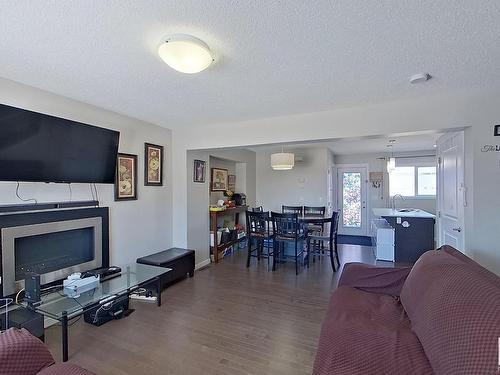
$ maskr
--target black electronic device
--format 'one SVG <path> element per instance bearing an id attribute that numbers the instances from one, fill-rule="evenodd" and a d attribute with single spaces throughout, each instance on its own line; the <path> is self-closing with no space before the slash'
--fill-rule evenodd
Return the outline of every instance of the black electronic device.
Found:
<path id="1" fill-rule="evenodd" d="M 246 195 L 242 193 L 237 193 L 233 194 L 232 198 L 237 206 L 242 206 L 246 205 Z"/>
<path id="2" fill-rule="evenodd" d="M 0 181 L 23 181 L 101 183 L 114 183 L 119 141 L 119 132 L 27 110 L 0 104 Z"/>
<path id="3" fill-rule="evenodd" d="M 20 307 L 9 310 L 7 317 L 7 327 L 5 327 L 5 313 L 0 314 L 0 331 L 5 329 L 14 327 L 19 329 L 24 328 L 28 330 L 31 334 L 39 338 L 43 341 L 44 339 L 44 319 L 42 315 L 38 313 L 31 310 Z"/>
<path id="4" fill-rule="evenodd" d="M 35 273 L 30 273 L 25 276 L 25 301 L 29 304 L 27 305 L 31 307 L 39 305 L 41 302 L 41 292 L 40 275 Z"/>
<path id="5" fill-rule="evenodd" d="M 99 276 L 100 282 L 102 282 L 121 275 L 121 268 L 117 266 L 112 266 L 110 267 L 105 267 L 88 271 L 82 273 L 81 277 L 83 278 L 91 276 Z"/>
<path id="6" fill-rule="evenodd" d="M 102 304 L 84 313 L 84 321 L 90 324 L 94 325 L 99 326 L 108 322 L 115 319 L 120 319 L 123 317 L 128 315 L 130 311 L 129 308 L 129 298 L 127 294 L 119 297 L 113 301 Z"/>

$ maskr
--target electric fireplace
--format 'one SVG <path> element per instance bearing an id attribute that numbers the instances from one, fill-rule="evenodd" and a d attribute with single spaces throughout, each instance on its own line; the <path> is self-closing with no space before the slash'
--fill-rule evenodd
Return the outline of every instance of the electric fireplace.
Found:
<path id="1" fill-rule="evenodd" d="M 108 262 L 103 260 L 103 220 L 107 223 L 107 217 L 95 216 L 75 219 L 27 223 L 5 227 L 1 227 L 2 282 L 3 296 L 11 295 L 24 287 L 24 280 L 27 275 L 33 273 L 40 274 L 42 285 L 63 279 L 72 273 L 85 271 L 101 267 Z"/>

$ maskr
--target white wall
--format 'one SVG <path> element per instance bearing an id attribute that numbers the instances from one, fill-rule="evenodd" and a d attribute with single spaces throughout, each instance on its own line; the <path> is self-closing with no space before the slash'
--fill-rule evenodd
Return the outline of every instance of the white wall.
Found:
<path id="1" fill-rule="evenodd" d="M 186 150 L 282 143 L 351 137 L 382 135 L 395 135 L 399 133 L 448 129 L 452 128 L 471 127 L 466 133 L 466 154 L 473 156 L 472 160 L 467 161 L 466 182 L 468 189 L 469 205 L 466 210 L 466 235 L 468 246 L 467 253 L 488 268 L 500 274 L 500 214 L 500 199 L 497 194 L 500 184 L 500 170 L 498 166 L 498 156 L 493 153 L 481 153 L 481 146 L 485 144 L 500 143 L 493 135 L 493 125 L 500 123 L 499 92 L 457 92 L 421 97 L 417 99 L 393 101 L 360 107 L 347 108 L 330 111 L 289 116 L 283 116 L 243 122 L 201 126 L 195 129 L 174 129 L 173 162 L 178 179 L 174 188 L 174 243 L 181 246 L 186 244 L 187 238 L 186 225 L 187 221 Z"/>
<path id="2" fill-rule="evenodd" d="M 120 141 L 119 152 L 138 154 L 138 201 L 115 202 L 113 185 L 97 184 L 101 206 L 108 206 L 110 210 L 110 260 L 112 264 L 122 264 L 134 262 L 138 257 L 171 247 L 172 241 L 172 214 L 171 131 L 163 128 L 79 102 L 7 80 L 0 78 L 0 102 L 6 104 L 107 128 L 120 131 Z M 143 185 L 144 142 L 149 142 L 165 146 L 164 165 L 164 187 L 147 187 Z M 67 184 L 21 183 L 20 193 L 22 197 L 36 198 L 39 202 L 60 201 L 69 201 L 69 189 Z M 0 204 L 20 203 L 15 194 L 16 183 L 0 182 Z M 71 184 L 73 193 L 72 200 L 91 200 L 89 184 Z"/>
<path id="3" fill-rule="evenodd" d="M 292 170 L 282 171 L 276 171 L 271 168 L 270 163 L 271 154 L 277 151 L 267 150 L 258 150 L 256 153 L 256 163 L 257 177 L 256 181 L 257 193 L 257 206 L 262 205 L 265 210 L 281 212 L 281 205 L 295 205 L 326 206 L 327 202 L 327 165 L 328 150 L 324 148 L 292 149 L 291 152 L 303 158 L 303 161 L 297 162 Z"/>
<path id="4" fill-rule="evenodd" d="M 209 191 L 210 179 L 210 168 L 217 166 L 226 168 L 237 171 L 236 183 L 239 188 L 244 181 L 245 183 L 244 189 L 247 196 L 247 204 L 251 206 L 255 205 L 256 187 L 255 188 L 256 174 L 255 154 L 253 151 L 241 149 L 229 150 L 191 151 L 186 153 L 187 156 L 184 171 L 187 171 L 186 179 L 187 185 L 186 193 L 187 199 L 187 211 L 186 209 L 187 220 L 186 227 L 182 229 L 186 231 L 186 244 L 188 248 L 195 250 L 195 260 L 197 268 L 204 266 L 210 262 L 209 235 L 209 205 L 212 198 Z M 207 162 L 207 171 L 205 183 L 199 183 L 193 182 L 193 163 L 195 159 L 199 160 L 203 160 Z M 244 221 L 244 215 L 240 215 L 240 221 Z M 245 172 L 244 176 L 241 174 Z"/>

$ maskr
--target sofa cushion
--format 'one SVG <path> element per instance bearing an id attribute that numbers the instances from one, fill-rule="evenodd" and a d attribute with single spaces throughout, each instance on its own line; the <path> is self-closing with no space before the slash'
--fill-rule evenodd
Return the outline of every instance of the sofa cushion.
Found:
<path id="1" fill-rule="evenodd" d="M 432 374 L 432 370 L 417 338 L 410 328 L 410 324 L 398 299 L 389 295 L 371 293 L 344 286 L 337 289 L 332 295 L 322 328 L 318 351 L 316 357 L 313 374 L 317 375 L 336 374 L 347 374 L 351 375 L 362 374 L 382 374 L 386 375 L 397 374 Z"/>
<path id="2" fill-rule="evenodd" d="M 401 300 L 411 322 L 412 328 L 420 340 L 431 365 L 436 374 L 493 374 L 498 372 L 498 342 L 500 335 L 500 278 L 485 269 L 453 248 L 447 246 L 439 250 L 429 251 L 421 256 L 408 276 L 401 293 Z"/>
<path id="3" fill-rule="evenodd" d="M 37 375 L 94 375 L 94 374 L 76 365 L 68 363 L 59 363 L 44 369 Z"/>
<path id="4" fill-rule="evenodd" d="M 44 344 L 37 338 L 31 335 L 27 330 L 22 329 L 11 328 L 0 334 L 0 375 L 19 375 L 34 374 L 46 367 L 54 363 L 53 358 Z"/>

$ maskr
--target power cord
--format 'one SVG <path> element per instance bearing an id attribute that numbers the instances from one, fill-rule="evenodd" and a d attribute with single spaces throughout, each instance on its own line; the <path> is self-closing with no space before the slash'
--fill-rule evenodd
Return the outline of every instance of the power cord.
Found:
<path id="1" fill-rule="evenodd" d="M 105 311 L 110 311 L 113 306 L 113 302 L 108 302 L 99 307 L 96 311 L 94 315 L 93 324 L 96 324 L 98 320 L 98 316 L 100 311 L 102 310 Z"/>
<path id="2" fill-rule="evenodd" d="M 25 292 L 25 288 L 24 288 L 20 290 L 19 290 L 15 297 L 15 304 L 19 304 L 19 296 L 24 290 Z"/>
<path id="3" fill-rule="evenodd" d="M 19 193 L 20 183 L 21 182 L 17 181 L 16 191 L 16 195 L 18 199 L 24 202 L 34 202 L 35 205 L 39 202 L 34 198 L 25 199 L 21 197 Z"/>
<path id="4" fill-rule="evenodd" d="M 96 200 L 95 197 L 93 188 L 91 183 L 89 183 L 90 190 L 92 199 L 94 201 Z"/>
<path id="5" fill-rule="evenodd" d="M 95 199 L 97 202 L 97 206 L 99 206 L 99 197 L 97 187 L 95 183 L 93 183 L 93 186 L 95 191 L 96 199 Z"/>

